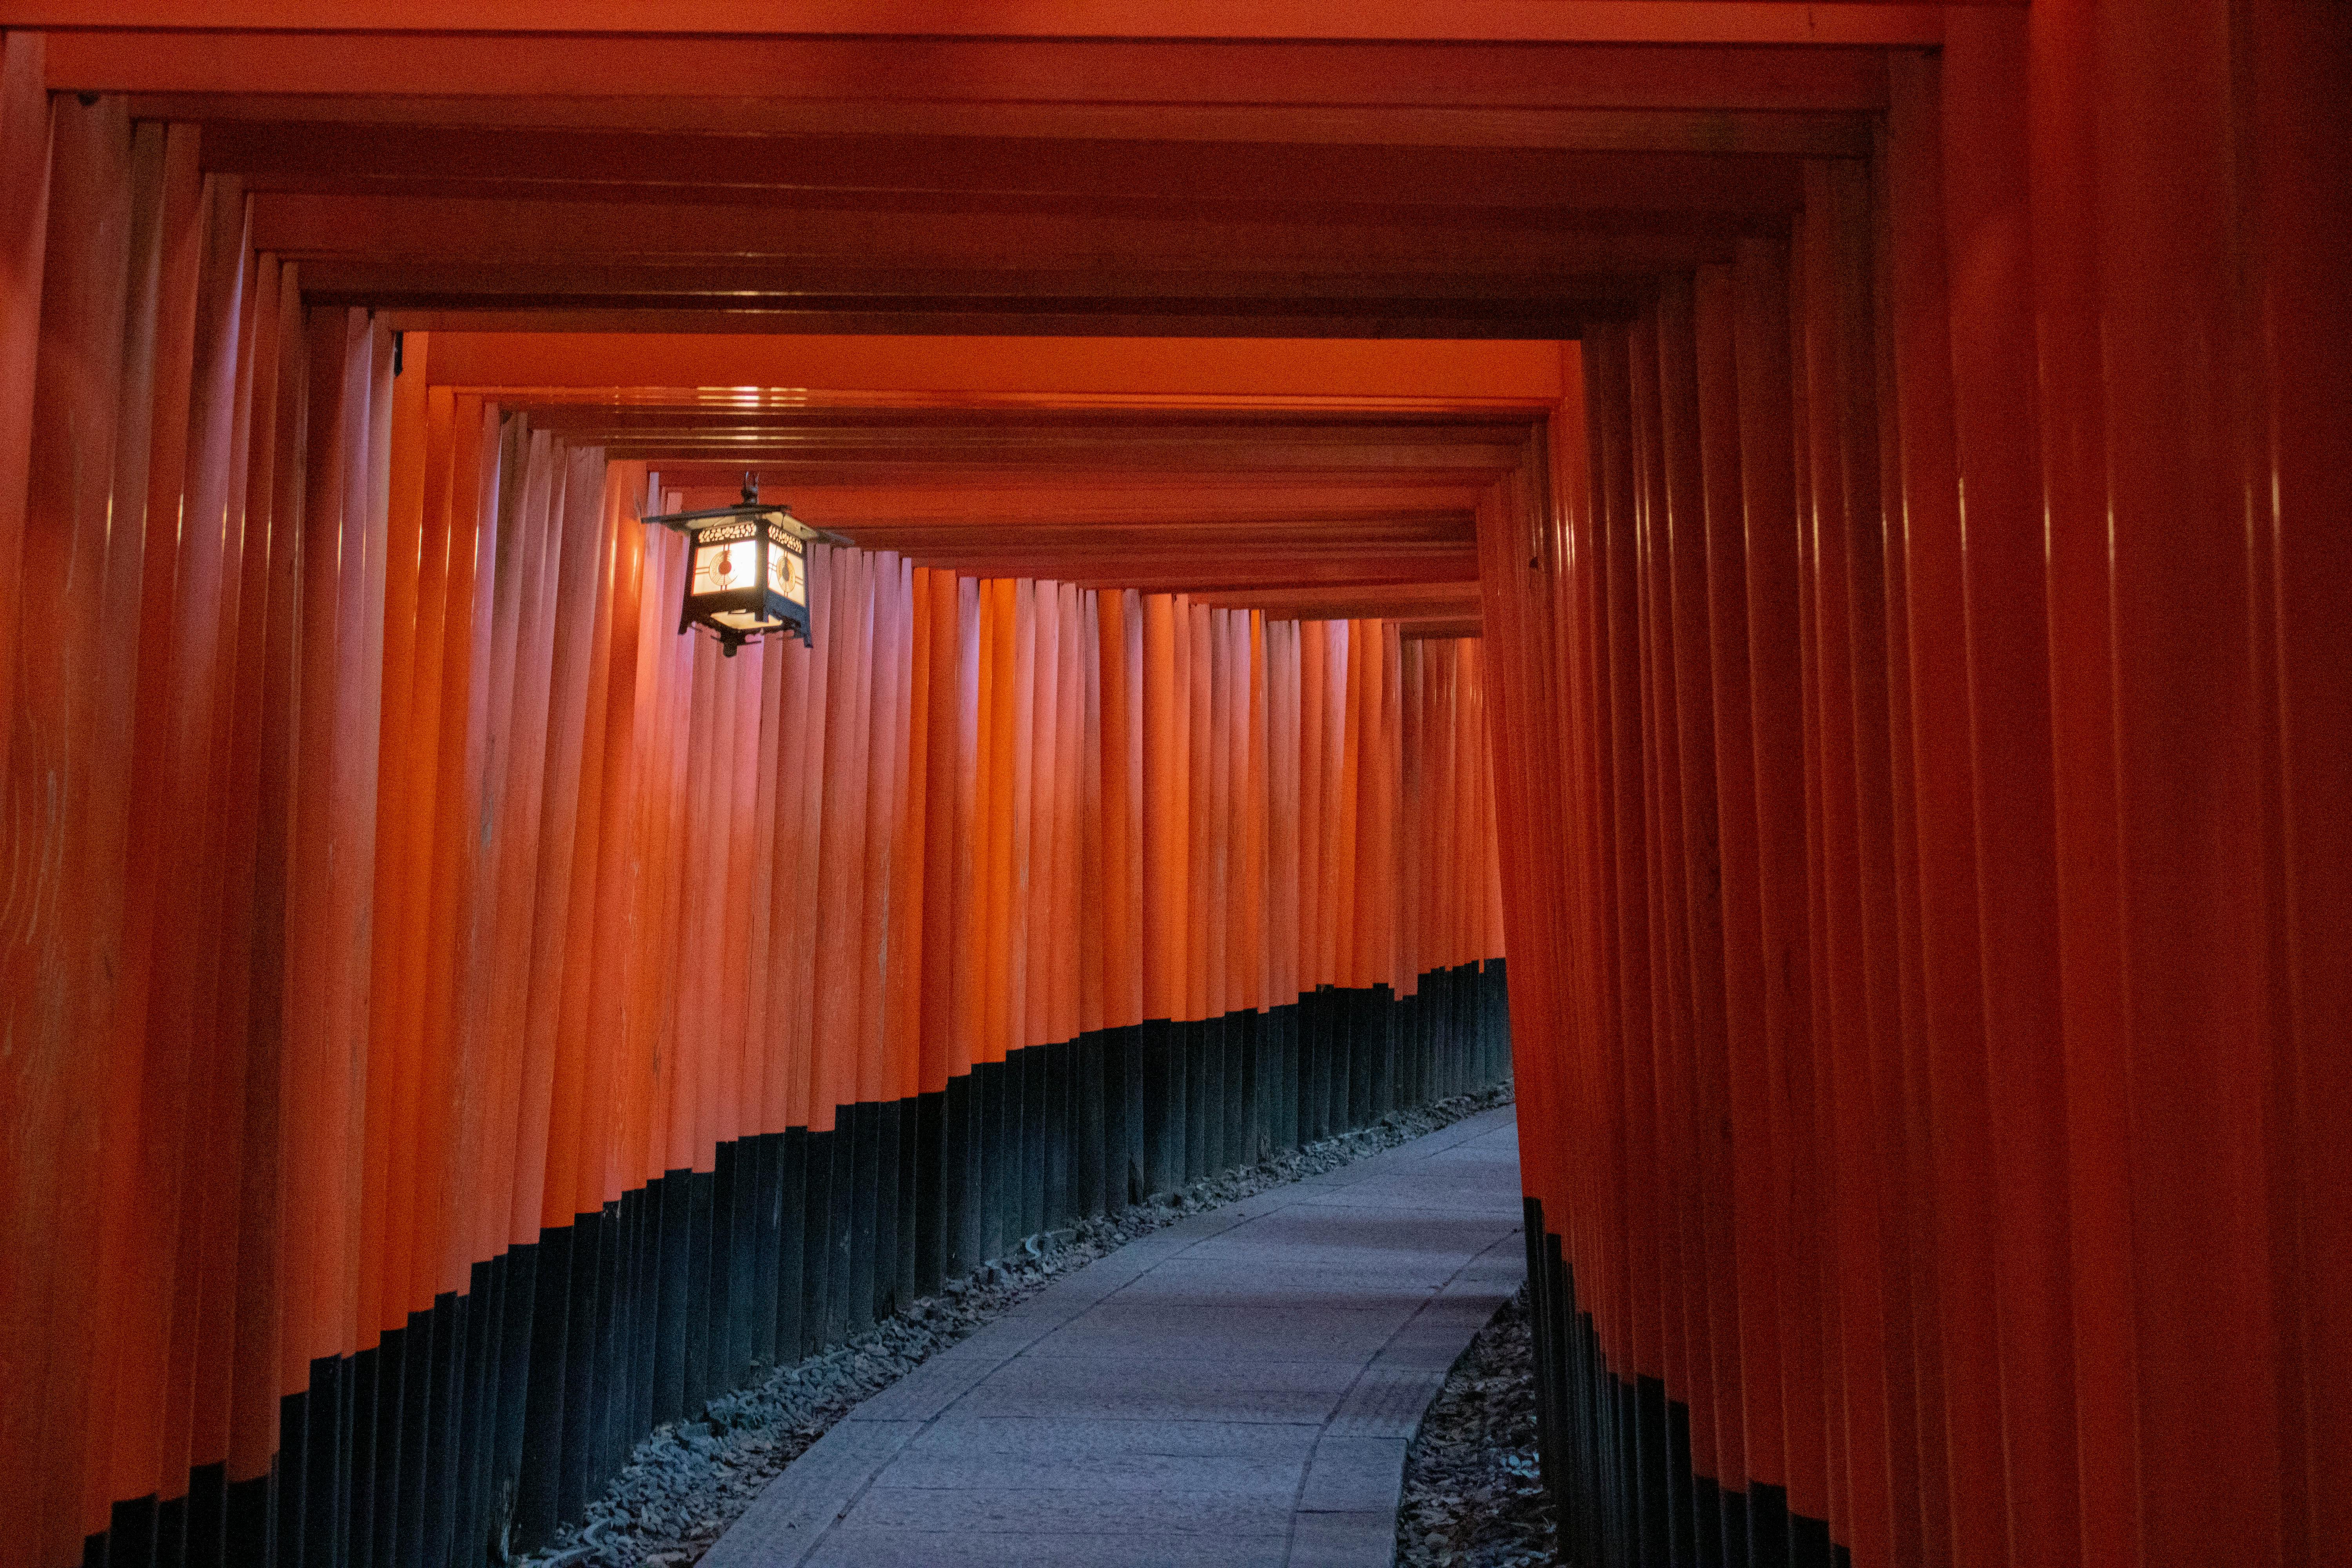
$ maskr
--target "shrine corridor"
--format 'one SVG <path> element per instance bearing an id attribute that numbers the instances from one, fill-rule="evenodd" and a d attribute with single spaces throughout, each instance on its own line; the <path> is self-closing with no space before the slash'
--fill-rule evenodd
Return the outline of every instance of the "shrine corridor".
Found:
<path id="1" fill-rule="evenodd" d="M 2326 1568 L 2352 1537 L 2352 4 L 2340 0 L 50 0 L 0 7 L 0 1568 L 499 1568 L 567 1535 L 642 1440 L 1072 1224 L 1507 1079 L 1514 1126 L 1156 1239 L 1056 1291 L 851 1423 L 794 1488 L 872 1464 L 814 1551 L 947 1563 L 1093 1521 L 1174 1560 L 1203 1541 L 1302 1565 L 1374 1542 L 1404 1405 L 1507 1266 L 1526 1270 L 1542 1481 L 1574 1568 Z M 1236 1447 L 1121 1469 L 1198 1400 Z"/>

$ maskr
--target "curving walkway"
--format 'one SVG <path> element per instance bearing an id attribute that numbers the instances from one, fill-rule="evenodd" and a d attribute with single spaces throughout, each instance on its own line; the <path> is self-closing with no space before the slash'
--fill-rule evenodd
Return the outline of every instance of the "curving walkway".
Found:
<path id="1" fill-rule="evenodd" d="M 703 1560 L 704 1568 L 1371 1568 L 1391 1563 L 1403 1449 L 1454 1358 L 1525 1275 L 1515 1117 L 1507 1106 L 1342 1169 L 1166 1227 L 1066 1278 L 854 1411 L 777 1479 Z"/>

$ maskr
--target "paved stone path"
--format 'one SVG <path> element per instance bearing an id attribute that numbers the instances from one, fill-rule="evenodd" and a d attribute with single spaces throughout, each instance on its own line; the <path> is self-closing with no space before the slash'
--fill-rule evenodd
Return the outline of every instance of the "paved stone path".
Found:
<path id="1" fill-rule="evenodd" d="M 702 1561 L 708 1568 L 1380 1568 L 1391 1563 L 1404 1447 L 1454 1360 L 1525 1274 L 1514 1110 L 1507 1106 L 1343 1168 L 1165 1227 L 1068 1276 L 858 1407 L 778 1477 Z"/>

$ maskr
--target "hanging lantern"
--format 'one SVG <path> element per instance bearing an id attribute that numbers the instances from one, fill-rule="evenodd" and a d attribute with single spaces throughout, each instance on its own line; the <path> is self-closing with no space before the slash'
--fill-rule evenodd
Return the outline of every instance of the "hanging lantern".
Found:
<path id="1" fill-rule="evenodd" d="M 782 631 L 809 641 L 806 543 L 830 537 L 796 521 L 787 507 L 765 507 L 759 502 L 756 475 L 746 474 L 740 505 L 722 509 L 648 516 L 643 519 L 688 535 L 688 563 L 681 605 L 680 634 L 698 624 L 717 634 L 725 655 L 731 658 L 746 641 Z"/>

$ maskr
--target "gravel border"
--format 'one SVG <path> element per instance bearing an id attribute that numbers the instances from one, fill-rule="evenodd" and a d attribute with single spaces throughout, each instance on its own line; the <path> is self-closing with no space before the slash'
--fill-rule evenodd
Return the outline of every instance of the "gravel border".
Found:
<path id="1" fill-rule="evenodd" d="M 1407 1453 L 1397 1535 L 1396 1568 L 1535 1568 L 1559 1563 L 1553 1502 L 1541 1481 L 1534 1393 L 1532 1333 L 1524 1285 L 1473 1341 L 1454 1367 Z"/>
<path id="2" fill-rule="evenodd" d="M 858 1404 L 1070 1271 L 1167 1225 L 1276 1187 L 1330 1171 L 1513 1100 L 1507 1080 L 1485 1090 L 1393 1114 L 1373 1126 L 1328 1139 L 1193 1184 L 1179 1194 L 1131 1206 L 1117 1220 L 1100 1217 L 1026 1239 L 1012 1258 L 985 1266 L 838 1346 L 770 1373 L 762 1382 L 712 1401 L 702 1417 L 664 1426 L 638 1444 L 629 1464 L 589 1510 L 581 1528 L 567 1527 L 545 1549 L 507 1560 L 538 1568 L 680 1568 L 697 1563 L 774 1476 Z"/>

